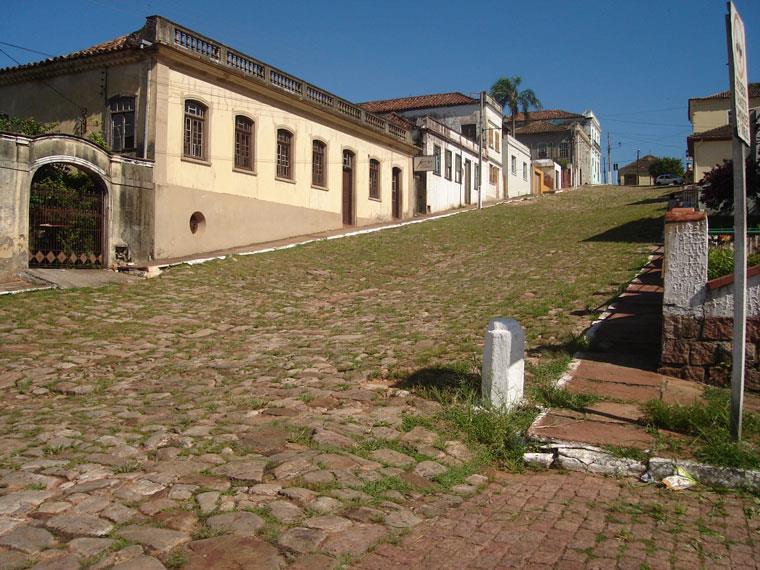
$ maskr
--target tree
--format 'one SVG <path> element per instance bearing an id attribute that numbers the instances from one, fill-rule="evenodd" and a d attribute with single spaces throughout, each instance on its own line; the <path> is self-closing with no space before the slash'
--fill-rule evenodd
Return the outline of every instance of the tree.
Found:
<path id="1" fill-rule="evenodd" d="M 684 172 L 682 161 L 678 158 L 674 157 L 661 157 L 651 163 L 649 167 L 649 173 L 651 177 L 655 179 L 662 174 L 671 174 L 679 176 L 682 176 Z"/>
<path id="2" fill-rule="evenodd" d="M 699 184 L 703 187 L 702 198 L 707 207 L 720 213 L 728 214 L 732 212 L 734 199 L 733 188 L 733 160 L 725 160 L 722 164 L 716 166 L 704 175 Z M 753 162 L 752 157 L 748 157 L 746 163 L 746 196 L 756 202 L 760 194 L 760 163 Z"/>
<path id="3" fill-rule="evenodd" d="M 42 123 L 33 118 L 26 118 L 14 117 L 4 114 L 0 114 L 0 132 L 8 132 L 22 134 L 30 136 L 35 136 L 47 133 L 55 127 L 55 123 Z"/>
<path id="4" fill-rule="evenodd" d="M 500 77 L 492 86 L 490 90 L 490 95 L 501 105 L 502 109 L 509 108 L 512 119 L 512 135 L 514 136 L 516 125 L 516 116 L 519 110 L 522 110 L 526 117 L 531 107 L 539 110 L 543 109 L 541 103 L 535 94 L 532 89 L 518 90 L 523 78 L 517 76 L 511 77 Z"/>

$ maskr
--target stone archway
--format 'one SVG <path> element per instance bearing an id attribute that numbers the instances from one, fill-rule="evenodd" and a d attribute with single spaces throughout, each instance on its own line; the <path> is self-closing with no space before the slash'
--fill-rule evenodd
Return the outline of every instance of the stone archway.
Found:
<path id="1" fill-rule="evenodd" d="M 38 174 L 56 164 L 86 172 L 103 199 L 97 219 L 100 229 L 93 228 L 91 236 L 101 236 L 100 252 L 49 249 L 42 254 L 46 260 L 64 258 L 71 262 L 74 252 L 80 264 L 93 263 L 93 256 L 100 266 L 131 265 L 149 265 L 153 258 L 154 228 L 154 191 L 152 162 L 112 154 L 84 139 L 70 135 L 56 134 L 33 137 L 4 133 L 0 133 L 0 207 L 0 281 L 12 279 L 29 266 L 29 249 L 36 239 L 31 232 L 40 230 L 30 226 L 33 182 Z M 59 199 L 53 207 L 62 207 Z M 82 254 L 86 254 L 86 261 L 82 261 Z M 97 192 L 93 199 L 98 200 Z"/>

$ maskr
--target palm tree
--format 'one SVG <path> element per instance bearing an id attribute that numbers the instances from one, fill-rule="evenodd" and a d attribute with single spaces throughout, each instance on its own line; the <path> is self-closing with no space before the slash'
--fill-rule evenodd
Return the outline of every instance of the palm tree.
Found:
<path id="1" fill-rule="evenodd" d="M 514 137 L 516 125 L 516 115 L 521 108 L 527 119 L 530 106 L 540 111 L 542 107 L 541 103 L 535 94 L 532 89 L 518 90 L 523 78 L 516 76 L 512 77 L 501 77 L 495 81 L 490 90 L 490 94 L 503 108 L 508 107 L 512 118 L 512 128 L 511 132 Z"/>

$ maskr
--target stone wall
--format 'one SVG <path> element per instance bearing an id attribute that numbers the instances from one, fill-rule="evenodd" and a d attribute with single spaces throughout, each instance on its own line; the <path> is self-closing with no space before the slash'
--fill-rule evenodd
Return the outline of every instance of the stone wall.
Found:
<path id="1" fill-rule="evenodd" d="M 729 386 L 731 377 L 731 361 L 733 326 L 733 275 L 707 281 L 708 230 L 706 215 L 691 208 L 675 208 L 665 216 L 665 239 L 662 355 L 660 373 L 719 386 Z M 760 392 L 760 266 L 748 269 L 747 294 L 747 333 L 745 386 L 748 390 Z"/>

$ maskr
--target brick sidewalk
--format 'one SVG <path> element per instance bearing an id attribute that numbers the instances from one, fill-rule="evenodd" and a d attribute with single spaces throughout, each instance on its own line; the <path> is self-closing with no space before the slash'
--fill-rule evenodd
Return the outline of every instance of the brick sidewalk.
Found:
<path id="1" fill-rule="evenodd" d="M 440 569 L 487 568 L 635 569 L 760 568 L 760 508 L 754 498 L 695 491 L 675 493 L 649 485 L 583 474 L 548 471 L 522 474 L 495 473 L 494 482 L 481 494 L 466 501 L 462 505 L 416 527 L 398 545 L 382 544 L 355 566 L 365 570 L 400 568 Z"/>

